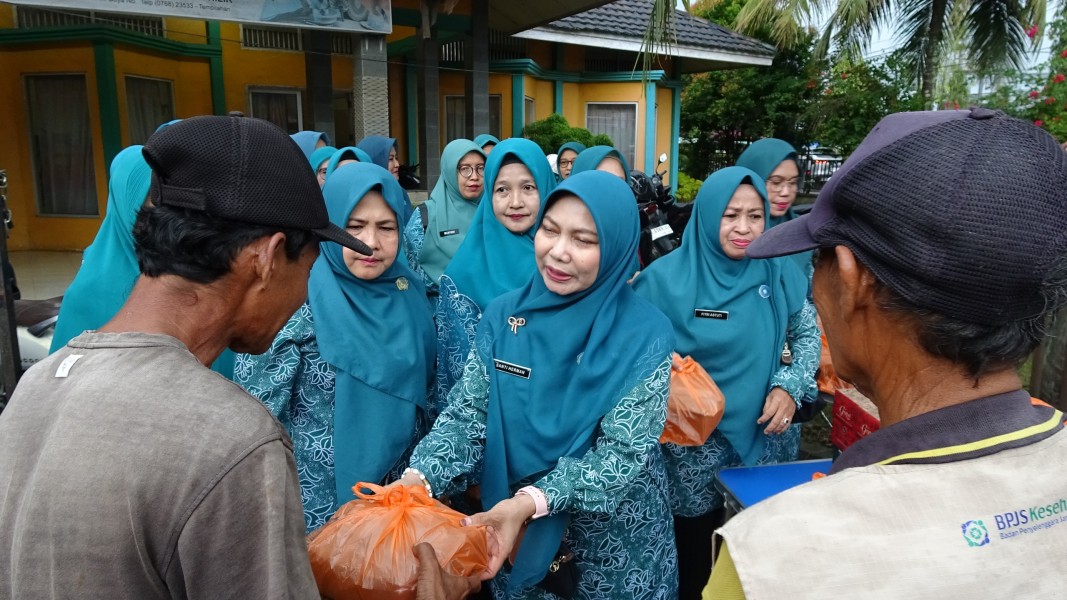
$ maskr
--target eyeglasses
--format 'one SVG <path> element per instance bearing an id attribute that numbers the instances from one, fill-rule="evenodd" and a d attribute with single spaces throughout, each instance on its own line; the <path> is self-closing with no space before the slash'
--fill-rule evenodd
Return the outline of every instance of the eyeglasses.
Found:
<path id="1" fill-rule="evenodd" d="M 798 179 L 795 178 L 787 180 L 774 178 L 767 180 L 767 189 L 780 190 L 787 187 L 796 190 L 798 187 Z"/>
<path id="2" fill-rule="evenodd" d="M 557 164 L 561 168 L 568 168 L 572 167 L 575 161 L 573 160 L 562 160 Z"/>
<path id="3" fill-rule="evenodd" d="M 479 176 L 484 175 L 485 165 L 483 164 L 478 164 L 477 166 L 465 165 L 461 165 L 457 170 L 461 176 L 469 179 L 476 171 Z"/>

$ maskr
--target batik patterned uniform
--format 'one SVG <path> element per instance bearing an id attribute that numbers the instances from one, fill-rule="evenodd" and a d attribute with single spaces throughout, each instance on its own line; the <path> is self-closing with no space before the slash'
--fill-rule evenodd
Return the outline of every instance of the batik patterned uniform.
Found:
<path id="1" fill-rule="evenodd" d="M 652 375 L 621 396 L 617 406 L 602 418 L 594 449 L 581 458 L 562 458 L 555 469 L 533 484 L 545 492 L 551 515 L 570 510 L 572 518 L 565 536 L 579 566 L 580 576 L 577 598 L 600 599 L 611 598 L 668 600 L 677 596 L 677 561 L 667 496 L 668 481 L 657 442 L 665 421 L 669 379 L 669 361 L 665 361 Z M 489 386 L 488 371 L 476 353 L 472 353 L 459 384 L 453 388 L 447 410 L 438 417 L 433 430 L 419 445 L 411 458 L 411 465 L 424 473 L 436 495 L 455 495 L 478 481 L 484 454 Z M 503 568 L 491 586 L 496 599 L 507 598 L 508 567 Z M 511 593 L 512 598 L 556 598 L 538 587 Z"/>

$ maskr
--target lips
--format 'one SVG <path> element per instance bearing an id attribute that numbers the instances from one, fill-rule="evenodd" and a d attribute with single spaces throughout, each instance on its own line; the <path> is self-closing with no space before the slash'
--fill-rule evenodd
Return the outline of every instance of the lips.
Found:
<path id="1" fill-rule="evenodd" d="M 734 246 L 743 249 L 748 247 L 752 242 L 752 240 L 742 239 L 735 239 L 730 241 Z"/>
<path id="2" fill-rule="evenodd" d="M 790 205 L 790 203 L 777 203 L 777 202 L 772 204 L 779 210 L 783 210 L 783 211 L 788 209 Z"/>
<path id="3" fill-rule="evenodd" d="M 530 216 L 527 214 L 512 213 L 514 214 L 507 214 L 506 217 L 514 221 L 520 221 L 525 219 Z"/>
<path id="4" fill-rule="evenodd" d="M 558 283 L 563 283 L 568 281 L 572 279 L 571 275 L 548 266 L 545 266 L 545 273 L 549 278 Z"/>
<path id="5" fill-rule="evenodd" d="M 363 264 L 367 266 L 374 266 L 382 261 L 378 259 L 370 258 L 361 258 L 357 260 Z"/>

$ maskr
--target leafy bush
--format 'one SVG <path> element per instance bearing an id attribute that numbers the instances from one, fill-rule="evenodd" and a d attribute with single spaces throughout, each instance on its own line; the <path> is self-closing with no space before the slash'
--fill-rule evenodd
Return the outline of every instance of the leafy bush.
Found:
<path id="1" fill-rule="evenodd" d="M 524 128 L 523 135 L 538 144 L 546 155 L 556 153 L 560 146 L 567 142 L 576 141 L 588 147 L 598 145 L 614 146 L 613 142 L 610 137 L 604 134 L 592 134 L 588 129 L 572 127 L 562 115 L 555 113 L 543 120 L 532 122 Z"/>
<path id="2" fill-rule="evenodd" d="M 679 170 L 678 175 L 678 179 L 674 186 L 674 194 L 676 199 L 680 202 L 692 202 L 695 198 L 697 193 L 702 185 L 702 181 L 694 178 Z"/>

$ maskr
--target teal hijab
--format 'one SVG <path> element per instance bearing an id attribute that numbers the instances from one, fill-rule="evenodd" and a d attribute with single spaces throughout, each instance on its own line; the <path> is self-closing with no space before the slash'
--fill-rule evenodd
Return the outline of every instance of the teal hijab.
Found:
<path id="1" fill-rule="evenodd" d="M 320 140 L 324 142 L 326 145 L 330 145 L 330 140 L 328 135 L 324 132 L 306 131 L 302 131 L 290 136 L 297 144 L 306 157 L 310 158 Z"/>
<path id="2" fill-rule="evenodd" d="M 313 171 L 317 171 L 319 165 L 331 158 L 338 149 L 331 146 L 325 146 L 314 151 L 309 160 Z"/>
<path id="3" fill-rule="evenodd" d="M 148 194 L 151 178 L 151 169 L 143 157 L 140 144 L 123 149 L 112 161 L 108 186 L 109 190 L 105 216 L 93 242 L 84 252 L 83 261 L 75 278 L 65 293 L 52 340 L 51 353 L 63 347 L 69 340 L 85 331 L 98 329 L 112 318 L 125 302 L 140 272 L 135 252 L 132 231 L 136 216 Z"/>
<path id="4" fill-rule="evenodd" d="M 327 180 L 338 167 L 339 162 L 344 159 L 354 159 L 361 163 L 374 164 L 370 156 L 364 151 L 355 147 L 349 146 L 336 150 L 331 156 L 327 165 L 327 172 L 326 174 Z"/>
<path id="5" fill-rule="evenodd" d="M 485 311 L 476 335 L 476 349 L 488 369 L 490 379 L 482 492 L 487 507 L 493 505 L 555 468 L 561 457 L 581 457 L 591 448 L 600 421 L 629 389 L 652 374 L 668 357 L 675 344 L 669 321 L 652 305 L 635 294 L 626 283 L 638 248 L 639 220 L 632 205 L 617 202 L 617 196 L 628 188 L 619 178 L 604 172 L 589 172 L 570 177 L 546 199 L 546 208 L 563 196 L 576 196 L 585 204 L 595 221 L 601 254 L 597 279 L 588 289 L 563 297 L 547 289 L 540 273 L 534 273 L 523 286 L 494 300 Z M 532 585 L 544 578 L 570 517 L 561 513 L 529 522 L 512 571 L 509 586 L 515 590 Z M 501 361 L 530 370 L 525 378 L 494 368 Z M 508 319 L 523 318 L 526 322 L 513 333 Z"/>
<path id="6" fill-rule="evenodd" d="M 571 172 L 571 176 L 581 172 L 595 170 L 605 158 L 614 158 L 620 161 L 627 176 L 626 184 L 629 182 L 630 167 L 627 161 L 617 149 L 609 146 L 593 146 L 582 151 L 576 159 Z"/>
<path id="7" fill-rule="evenodd" d="M 375 164 L 387 170 L 389 167 L 389 155 L 391 150 L 396 148 L 396 139 L 378 135 L 373 135 L 365 138 L 358 143 L 356 147 L 367 153 L 373 162 Z"/>
<path id="8" fill-rule="evenodd" d="M 309 302 L 314 319 L 316 339 L 322 358 L 335 368 L 334 433 L 335 479 L 339 503 L 352 499 L 351 486 L 360 481 L 379 483 L 406 449 L 415 432 L 414 411 L 411 406 L 424 407 L 435 356 L 435 330 L 422 281 L 409 267 L 402 249 L 403 223 L 399 221 L 406 197 L 391 173 L 371 163 L 343 165 L 326 182 L 323 191 L 331 223 L 346 228 L 350 214 L 370 190 L 378 190 L 397 216 L 398 251 L 394 263 L 378 278 L 367 281 L 354 277 L 345 263 L 341 246 L 331 242 L 320 243 L 320 254 L 312 269 L 309 284 Z"/>
<path id="9" fill-rule="evenodd" d="M 807 289 L 806 279 L 789 258 L 732 260 L 724 252 L 718 239 L 722 215 L 739 185 L 751 184 L 763 199 L 765 214 L 769 209 L 763 180 L 753 171 L 740 167 L 729 167 L 715 172 L 705 181 L 697 195 L 691 219 L 678 249 L 653 263 L 634 280 L 633 289 L 664 312 L 674 326 L 678 353 L 692 356 L 713 378 L 725 395 L 726 411 L 718 428 L 736 449 L 746 465 L 753 465 L 763 451 L 765 437 L 756 421 L 761 414 L 772 376 L 779 367 L 789 316 L 802 307 Z M 722 318 L 698 318 L 698 311 L 713 311 Z"/>
<path id="10" fill-rule="evenodd" d="M 742 153 L 737 162 L 737 166 L 749 168 L 766 181 L 774 170 L 785 160 L 792 160 L 797 163 L 798 174 L 803 174 L 796 150 L 793 146 L 782 140 L 774 138 L 764 138 L 753 143 Z M 805 273 L 809 273 L 811 266 L 811 252 L 803 252 L 790 255 L 790 259 Z M 768 229 L 797 217 L 791 205 L 784 215 L 777 217 L 769 217 L 767 224 Z"/>
<path id="11" fill-rule="evenodd" d="M 774 138 L 764 138 L 750 144 L 737 160 L 736 166 L 748 168 L 754 172 L 766 182 L 770 175 L 783 161 L 791 159 L 797 164 L 799 174 L 800 168 L 797 152 L 793 146 L 782 140 Z M 768 228 L 772 227 L 795 218 L 796 216 L 791 206 L 782 217 L 770 217 L 768 221 Z"/>
<path id="12" fill-rule="evenodd" d="M 506 158 L 513 157 L 522 162 L 532 175 L 542 201 L 555 189 L 556 179 L 543 152 L 535 142 L 521 138 L 510 138 L 500 143 L 488 157 L 485 172 L 485 191 L 464 241 L 456 253 L 445 272 L 455 283 L 458 290 L 471 298 L 482 308 L 499 295 L 518 288 L 527 281 L 536 268 L 533 256 L 533 239 L 536 228 L 532 227 L 523 234 L 515 234 L 506 229 L 495 216 L 492 203 L 493 185 Z"/>
<path id="13" fill-rule="evenodd" d="M 456 139 L 446 145 L 442 152 L 440 176 L 425 205 L 427 210 L 427 221 L 424 225 L 425 236 L 420 257 L 421 267 L 431 281 L 437 282 L 458 250 L 466 235 L 478 208 L 478 200 L 467 200 L 460 193 L 458 181 L 458 164 L 468 154 L 473 152 L 485 159 L 485 154 L 475 142 L 465 139 Z"/>
<path id="14" fill-rule="evenodd" d="M 495 146 L 501 142 L 497 137 L 489 134 L 482 134 L 477 136 L 474 140 L 474 142 L 479 148 L 484 150 L 484 146 L 491 144 Z"/>

